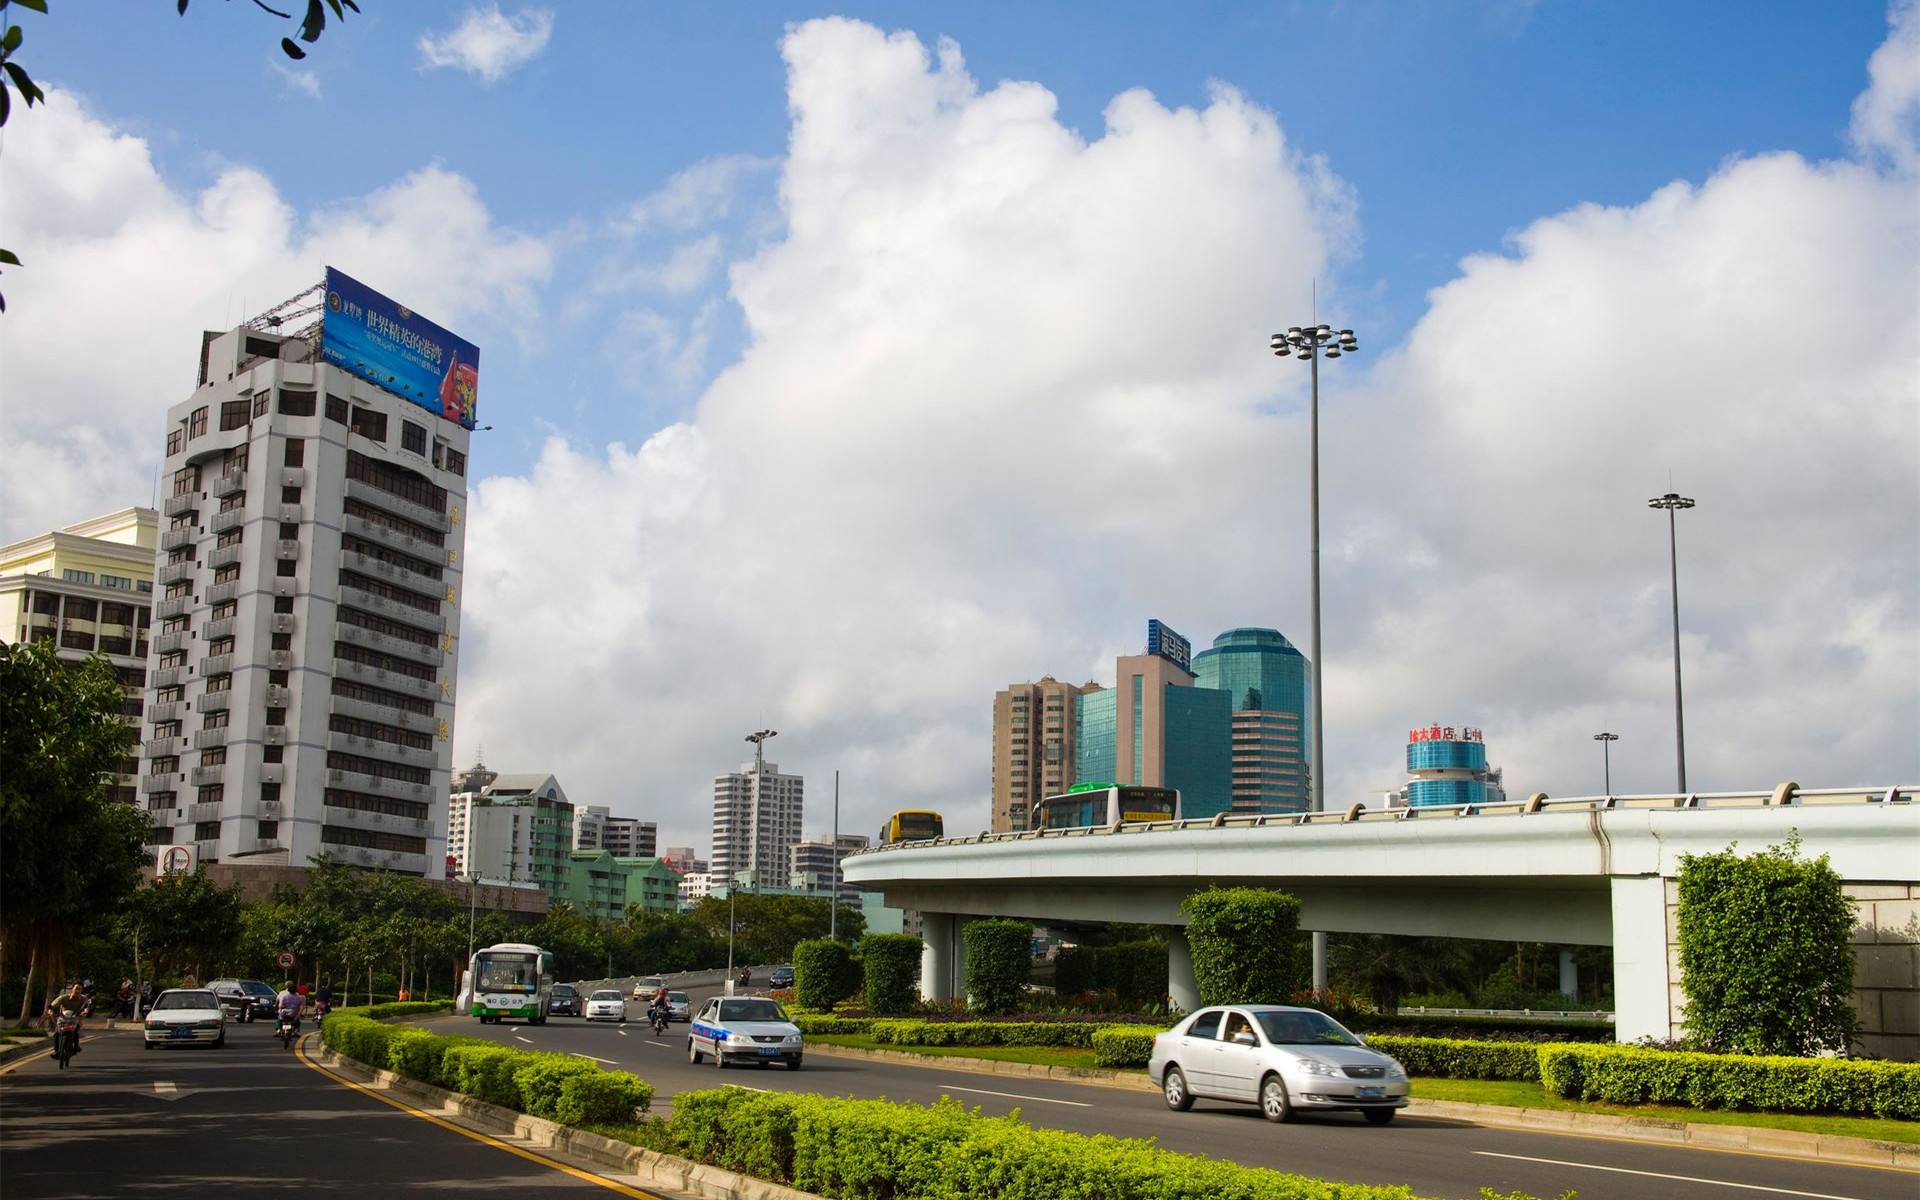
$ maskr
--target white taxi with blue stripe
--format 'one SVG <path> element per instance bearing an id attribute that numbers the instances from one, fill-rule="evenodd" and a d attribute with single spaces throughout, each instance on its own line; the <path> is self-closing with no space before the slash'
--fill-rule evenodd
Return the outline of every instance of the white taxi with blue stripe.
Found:
<path id="1" fill-rule="evenodd" d="M 691 1021 L 688 1044 L 690 1061 L 697 1064 L 710 1054 L 719 1068 L 742 1062 L 769 1064 L 782 1061 L 791 1070 L 799 1070 L 803 1060 L 803 1035 L 776 1001 L 762 998 L 716 997 L 707 1001 Z"/>

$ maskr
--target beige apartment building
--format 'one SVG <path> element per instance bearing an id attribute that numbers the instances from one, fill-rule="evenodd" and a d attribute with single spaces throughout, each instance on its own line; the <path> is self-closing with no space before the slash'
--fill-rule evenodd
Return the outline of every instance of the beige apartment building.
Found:
<path id="1" fill-rule="evenodd" d="M 997 693 L 994 701 L 992 829 L 996 832 L 1026 831 L 1031 807 L 1038 800 L 1064 791 L 1075 782 L 1075 698 L 1102 689 L 1095 683 L 1073 685 L 1045 676 L 1039 682 L 1015 683 Z"/>

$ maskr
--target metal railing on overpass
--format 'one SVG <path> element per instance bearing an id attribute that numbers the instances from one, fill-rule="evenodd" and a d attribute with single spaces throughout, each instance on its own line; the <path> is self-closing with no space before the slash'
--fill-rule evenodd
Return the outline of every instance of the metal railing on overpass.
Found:
<path id="1" fill-rule="evenodd" d="M 1706 792 L 1554 798 L 1538 792 L 1525 799 L 1443 806 L 1369 808 L 1363 803 L 1317 812 L 1256 814 L 1224 812 L 1211 817 L 1147 822 L 1115 822 L 1108 825 L 1006 832 L 983 832 L 979 835 L 906 841 L 854 852 L 846 858 L 917 849 L 1060 838 L 1116 836 L 1150 832 L 1232 828 L 1299 827 L 1314 825 L 1516 817 L 1549 813 L 1582 813 L 1632 809 L 1683 810 L 1795 806 L 1911 804 L 1920 785 L 1897 785 L 1880 788 L 1803 789 L 1792 783 L 1782 783 L 1770 791 Z"/>

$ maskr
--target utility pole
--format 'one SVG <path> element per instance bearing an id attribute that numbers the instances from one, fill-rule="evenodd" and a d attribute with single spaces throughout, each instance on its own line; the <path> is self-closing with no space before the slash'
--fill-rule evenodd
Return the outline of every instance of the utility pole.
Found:
<path id="1" fill-rule="evenodd" d="M 1677 773 L 1677 794 L 1682 797 L 1688 794 L 1685 763 L 1680 635 L 1677 590 L 1677 537 L 1675 515 L 1677 511 L 1695 508 L 1696 500 L 1670 492 L 1647 502 L 1650 508 L 1666 510 L 1669 517 L 1670 549 L 1670 574 L 1672 609 Z"/>
<path id="2" fill-rule="evenodd" d="M 840 771 L 836 769 L 834 775 L 833 814 L 831 845 L 831 857 L 832 867 L 830 893 L 830 923 L 829 936 L 830 940 L 837 940 L 837 922 L 838 892 L 840 876 L 839 817 L 839 783 Z"/>

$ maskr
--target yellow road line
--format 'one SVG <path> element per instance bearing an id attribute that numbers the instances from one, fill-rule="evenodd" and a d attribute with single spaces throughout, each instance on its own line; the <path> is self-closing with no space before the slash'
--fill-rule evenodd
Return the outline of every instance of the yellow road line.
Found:
<path id="1" fill-rule="evenodd" d="M 46 1058 L 52 1056 L 53 1050 L 51 1046 L 47 1048 L 14 1060 L 0 1068 L 0 1075 L 10 1074 L 21 1067 Z M 83 1035 L 79 1043 L 83 1046 L 95 1040 L 98 1035 Z"/>
<path id="2" fill-rule="evenodd" d="M 330 1079 L 434 1125 L 614 1192 L 638 1200 L 669 1200 L 659 1194 L 638 1189 L 574 1167 L 565 1163 L 516 1146 L 486 1134 L 455 1124 L 356 1082 L 328 1069 L 305 1054 L 304 1043 L 309 1034 L 303 1036 L 295 1047 L 296 1055 L 303 1064 Z"/>

